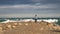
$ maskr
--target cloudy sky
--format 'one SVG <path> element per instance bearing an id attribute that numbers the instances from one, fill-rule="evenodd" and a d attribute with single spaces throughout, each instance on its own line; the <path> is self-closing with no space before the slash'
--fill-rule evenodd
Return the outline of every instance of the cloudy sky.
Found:
<path id="1" fill-rule="evenodd" d="M 60 0 L 0 0 L 0 17 L 34 17 L 35 13 L 36 15 L 37 13 L 38 17 L 60 17 Z"/>

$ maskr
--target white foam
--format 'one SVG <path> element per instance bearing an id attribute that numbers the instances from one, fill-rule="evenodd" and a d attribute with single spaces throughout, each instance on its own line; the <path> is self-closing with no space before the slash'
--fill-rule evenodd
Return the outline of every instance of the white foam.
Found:
<path id="1" fill-rule="evenodd" d="M 50 19 L 46 20 L 47 19 L 43 20 L 43 21 L 51 23 L 52 22 L 58 22 L 58 20 L 56 19 Z"/>
<path id="2" fill-rule="evenodd" d="M 23 22 L 28 22 L 30 21 L 34 22 L 34 20 L 32 19 L 26 19 L 22 20 L 19 21 Z"/>
<path id="3" fill-rule="evenodd" d="M 37 20 L 37 22 L 41 22 L 43 20 Z"/>
<path id="4" fill-rule="evenodd" d="M 30 22 L 28 21 L 34 22 L 36 20 L 30 19 L 25 19 L 23 20 L 7 20 L 3 22 L 0 23 L 4 23 L 13 22 Z M 56 19 L 40 19 L 36 21 L 39 22 L 43 21 L 51 23 L 54 22 L 52 23 L 57 22 L 59 21 Z"/>
<path id="5" fill-rule="evenodd" d="M 0 23 L 4 23 L 13 22 L 17 22 L 13 20 L 8 20 Z"/>

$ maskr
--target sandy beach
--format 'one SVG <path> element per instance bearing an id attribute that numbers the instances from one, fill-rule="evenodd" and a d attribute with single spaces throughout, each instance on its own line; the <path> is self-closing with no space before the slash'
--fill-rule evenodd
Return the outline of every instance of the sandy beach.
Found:
<path id="1" fill-rule="evenodd" d="M 8 23 L 0 23 L 0 34 L 60 34 L 60 26 L 58 26 L 52 23 L 42 22 L 35 22 L 37 23 L 33 22 L 10 22 Z"/>

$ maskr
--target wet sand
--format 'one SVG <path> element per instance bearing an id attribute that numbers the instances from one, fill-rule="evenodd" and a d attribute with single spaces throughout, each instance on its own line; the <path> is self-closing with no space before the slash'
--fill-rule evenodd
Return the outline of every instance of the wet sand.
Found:
<path id="1" fill-rule="evenodd" d="M 0 34 L 60 34 L 60 26 L 58 26 L 52 23 L 42 22 L 36 22 L 38 23 L 32 22 L 10 22 L 8 23 L 0 23 Z"/>

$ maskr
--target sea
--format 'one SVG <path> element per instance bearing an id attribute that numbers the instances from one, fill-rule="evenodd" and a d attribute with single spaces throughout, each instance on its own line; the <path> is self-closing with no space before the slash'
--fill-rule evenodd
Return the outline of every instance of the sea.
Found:
<path id="1" fill-rule="evenodd" d="M 14 20 L 19 21 L 17 20 L 21 21 L 19 20 L 29 19 L 33 19 L 33 20 L 37 18 L 34 18 L 0 18 L 0 23 L 1 23 L 8 20 Z M 59 25 L 60 25 L 60 18 L 38 18 L 36 19 L 39 20 L 59 20 L 55 23 Z"/>

